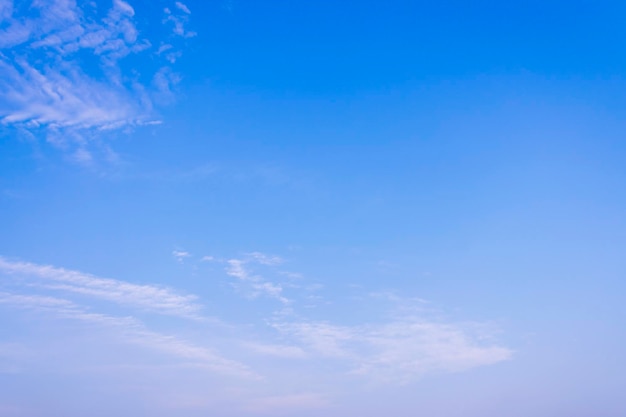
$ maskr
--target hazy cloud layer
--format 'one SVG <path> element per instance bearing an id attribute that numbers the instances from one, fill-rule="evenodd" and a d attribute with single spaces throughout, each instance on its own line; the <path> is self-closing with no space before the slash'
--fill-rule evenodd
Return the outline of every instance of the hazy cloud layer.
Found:
<path id="1" fill-rule="evenodd" d="M 65 299 L 46 296 L 15 294 L 0 291 L 0 304 L 9 305 L 19 309 L 31 310 L 45 314 L 48 318 L 52 316 L 57 318 L 75 320 L 100 327 L 107 327 L 118 331 L 118 335 L 126 342 L 138 345 L 173 356 L 194 366 L 207 369 L 214 372 L 243 377 L 256 377 L 245 365 L 222 357 L 210 349 L 192 344 L 176 337 L 149 330 L 140 320 L 127 316 L 123 317 L 91 312 L 87 308 Z"/>
<path id="2" fill-rule="evenodd" d="M 53 266 L 0 258 L 0 307 L 13 312 L 31 312 L 49 324 L 65 322 L 82 323 L 82 332 L 97 340 L 102 329 L 107 329 L 123 342 L 171 358 L 163 363 L 248 381 L 249 401 L 239 405 L 249 412 L 295 412 L 299 409 L 313 409 L 329 406 L 327 393 L 303 386 L 294 391 L 284 388 L 284 378 L 306 372 L 308 378 L 324 385 L 332 386 L 334 378 L 341 377 L 371 383 L 390 384 L 406 384 L 431 374 L 458 372 L 507 360 L 512 357 L 512 351 L 496 342 L 492 328 L 482 323 L 445 321 L 423 313 L 424 300 L 400 297 L 391 293 L 372 293 L 362 295 L 369 302 L 384 301 L 392 306 L 383 317 L 363 317 L 360 323 L 345 324 L 337 320 L 319 320 L 307 316 L 306 304 L 311 291 L 321 291 L 301 274 L 285 271 L 287 262 L 281 257 L 252 252 L 239 257 L 222 259 L 214 256 L 194 256 L 188 252 L 177 250 L 172 255 L 181 268 L 193 268 L 195 274 L 201 274 L 203 268 L 218 267 L 224 278 L 244 287 L 234 288 L 232 301 L 255 311 L 254 303 L 273 304 L 274 309 L 259 309 L 254 318 L 241 321 L 225 310 L 219 318 L 219 326 L 203 317 L 199 296 L 152 284 L 137 284 Z M 164 316 L 184 322 L 188 333 L 195 336 L 190 340 L 162 320 Z M 290 289 L 290 297 L 283 296 L 283 285 Z M 246 296 L 243 300 L 235 295 L 243 291 Z M 223 353 L 223 346 L 228 346 L 228 358 Z M 14 346 L 7 339 L 2 346 Z M 329 296 L 317 294 L 322 301 Z M 334 298 L 335 303 L 348 301 Z"/>
<path id="3" fill-rule="evenodd" d="M 379 382 L 406 383 L 430 373 L 445 372 L 457 372 L 481 366 L 494 364 L 511 358 L 512 350 L 493 343 L 482 342 L 480 338 L 472 334 L 471 324 L 442 323 L 418 317 L 407 317 L 392 320 L 386 323 L 355 326 L 342 326 L 321 322 L 287 322 L 274 324 L 275 328 L 284 334 L 293 337 L 301 350 L 313 356 L 342 359 L 348 362 L 351 373 L 371 378 Z"/>

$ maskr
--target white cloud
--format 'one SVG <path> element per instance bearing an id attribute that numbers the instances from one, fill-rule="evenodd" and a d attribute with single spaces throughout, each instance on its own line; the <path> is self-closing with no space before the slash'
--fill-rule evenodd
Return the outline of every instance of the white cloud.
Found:
<path id="1" fill-rule="evenodd" d="M 197 297 L 193 295 L 182 295 L 169 288 L 151 285 L 141 285 L 113 279 L 95 277 L 89 274 L 46 265 L 41 265 L 25 262 L 13 262 L 0 257 L 0 271 L 9 274 L 38 279 L 38 284 L 50 289 L 86 295 L 116 303 L 162 314 L 194 319 L 201 319 L 201 306 L 196 303 Z"/>
<path id="2" fill-rule="evenodd" d="M 269 255 L 258 252 L 252 252 L 248 254 L 252 259 L 254 261 L 263 265 L 277 265 L 283 263 L 284 261 L 283 259 L 277 256 Z"/>
<path id="3" fill-rule="evenodd" d="M 130 317 L 121 317 L 91 312 L 85 308 L 71 301 L 48 296 L 15 294 L 11 293 L 0 292 L 0 304 L 9 304 L 22 309 L 34 310 L 59 319 L 69 319 L 107 327 L 115 329 L 125 342 L 130 343 L 171 355 L 180 359 L 191 362 L 194 366 L 223 374 L 249 378 L 259 378 L 248 367 L 238 362 L 224 358 L 207 348 L 195 345 L 173 336 L 163 334 L 149 330 L 137 319 Z"/>
<path id="4" fill-rule="evenodd" d="M 183 251 L 175 250 L 171 253 L 178 262 L 183 262 L 184 260 L 185 259 L 191 257 L 191 255 L 189 252 Z"/>
<path id="5" fill-rule="evenodd" d="M 181 80 L 180 76 L 168 67 L 163 67 L 154 74 L 152 81 L 152 85 L 154 89 L 154 99 L 161 104 L 168 104 L 174 101 L 175 97 L 174 91 L 176 86 Z M 175 59 L 172 55 L 172 58 L 175 62 Z M 171 57 L 171 54 L 167 55 Z M 168 60 L 172 60 L 169 57 Z"/>
<path id="6" fill-rule="evenodd" d="M 135 12 L 134 10 L 129 4 L 122 0 L 114 0 L 114 4 L 115 8 L 116 9 L 129 16 L 134 16 Z"/>
<path id="7" fill-rule="evenodd" d="M 83 128 L 116 126 L 121 122 L 133 121 L 139 123 L 141 118 L 141 111 L 130 97 L 130 93 L 122 88 L 94 80 L 72 65 L 62 63 L 55 67 L 46 67 L 40 70 L 36 69 L 23 59 L 17 58 L 11 64 L 4 56 L 0 55 L 0 72 L 2 76 L 0 83 L 0 91 L 6 101 L 2 112 L 4 116 L 0 119 L 3 124 L 25 124 L 32 127 L 44 125 L 54 130 L 67 127 Z"/>
<path id="8" fill-rule="evenodd" d="M 406 317 L 379 324 L 344 326 L 321 322 L 279 322 L 271 324 L 284 335 L 292 337 L 294 343 L 305 351 L 319 356 L 346 360 L 351 366 L 350 373 L 364 376 L 380 382 L 407 383 L 426 374 L 441 372 L 458 372 L 481 366 L 489 365 L 510 359 L 513 353 L 510 349 L 490 343 L 484 343 L 482 335 L 474 335 L 477 325 L 438 322 L 417 317 Z"/>
<path id="9" fill-rule="evenodd" d="M 103 15 L 93 2 L 77 2 L 73 0 L 34 0 L 29 8 L 13 7 L 13 1 L 1 0 L 0 5 L 0 17 L 3 23 L 0 33 L 0 124 L 34 130 L 40 130 L 57 138 L 54 143 L 76 141 L 84 149 L 89 135 L 79 134 L 83 131 L 97 131 L 149 124 L 154 121 L 154 103 L 172 102 L 173 88 L 181 78 L 170 68 L 164 65 L 176 62 L 182 51 L 171 40 L 166 54 L 157 53 L 162 59 L 154 62 L 146 57 L 140 67 L 123 71 L 118 63 L 127 56 L 150 49 L 155 41 L 165 44 L 162 40 L 145 38 L 137 25 L 135 9 L 127 1 L 115 0 Z M 187 6 L 176 7 L 184 16 L 176 16 L 176 22 L 187 23 L 188 14 L 183 11 Z M 182 35 L 188 37 L 193 33 L 181 26 Z"/>
<path id="10" fill-rule="evenodd" d="M 257 279 L 249 273 L 244 267 L 245 261 L 237 259 L 231 259 L 227 261 L 228 265 L 226 269 L 227 274 L 240 280 L 245 281 Z"/>
<path id="11" fill-rule="evenodd" d="M 168 7 L 164 8 L 165 17 L 163 21 L 165 23 L 170 23 L 174 26 L 172 30 L 174 35 L 185 38 L 189 38 L 193 37 L 197 35 L 195 32 L 187 30 L 185 26 L 188 22 L 191 12 L 187 6 L 180 2 L 175 3 L 176 8 L 177 9 L 173 10 Z"/>
<path id="12" fill-rule="evenodd" d="M 345 345 L 349 342 L 354 341 L 358 334 L 357 330 L 347 327 L 321 322 L 285 322 L 283 323 L 275 323 L 271 325 L 283 334 L 291 336 L 298 342 L 302 344 L 303 349 L 324 357 L 343 358 L 352 358 L 353 354 Z"/>
<path id="13" fill-rule="evenodd" d="M 240 285 L 238 287 L 244 290 L 251 299 L 263 295 L 279 300 L 282 304 L 288 304 L 292 301 L 283 295 L 283 288 L 281 284 L 272 282 L 265 279 L 260 275 L 253 272 L 248 265 L 253 263 L 269 266 L 282 262 L 280 258 L 276 257 L 272 257 L 256 252 L 250 254 L 246 259 L 231 259 L 227 261 L 226 273 L 230 276 L 238 279 Z"/>
<path id="14" fill-rule="evenodd" d="M 261 378 L 245 365 L 236 361 L 224 358 L 211 350 L 201 346 L 197 346 L 175 337 L 146 330 L 138 331 L 134 336 L 135 341 L 145 346 L 155 348 L 183 359 L 191 360 L 193 365 L 223 374 L 254 379 Z"/>
<path id="15" fill-rule="evenodd" d="M 175 4 L 177 8 L 187 14 L 191 14 L 191 12 L 189 8 L 184 4 L 182 2 L 178 2 L 178 0 Z"/>
<path id="16" fill-rule="evenodd" d="M 269 318 L 253 311 L 259 320 L 246 320 L 245 324 L 214 327 L 212 334 L 206 330 L 207 321 L 195 320 L 185 323 L 193 340 L 165 332 L 161 328 L 151 329 L 136 317 L 115 315 L 101 302 L 90 304 L 84 295 L 149 312 L 185 318 L 200 319 L 200 307 L 194 295 L 182 295 L 171 289 L 150 285 L 140 285 L 51 266 L 11 261 L 0 257 L 0 277 L 3 277 L 0 304 L 37 313 L 46 320 L 70 320 L 90 324 L 94 337 L 103 335 L 95 329 L 108 329 L 122 341 L 161 353 L 177 360 L 174 366 L 186 366 L 216 373 L 254 379 L 261 379 L 244 362 L 261 361 L 276 366 L 277 372 L 267 375 L 281 383 L 306 370 L 309 382 L 316 384 L 329 383 L 338 376 L 382 384 L 405 384 L 431 374 L 459 372 L 508 360 L 514 355 L 510 349 L 494 341 L 495 331 L 490 325 L 437 318 L 424 309 L 425 300 L 402 297 L 392 292 L 370 293 L 369 301 L 381 300 L 393 306 L 380 315 L 370 309 L 371 317 L 347 324 L 334 316 L 327 321 L 309 318 L 297 311 L 281 314 L 274 311 Z M 261 260 L 273 257 L 248 255 L 241 259 L 223 261 L 230 275 L 243 284 L 249 292 L 281 300 L 281 288 L 256 273 L 251 267 L 273 270 L 275 263 L 264 265 Z M 325 403 L 320 399 L 308 403 L 307 397 L 262 395 L 276 393 L 262 390 L 251 394 L 250 408 L 262 412 L 314 407 Z M 227 347 L 232 358 L 225 358 L 216 349 Z M 167 325 L 168 321 L 145 321 L 154 325 Z M 55 296 L 61 291 L 66 299 Z M 198 340 L 212 341 L 198 344 Z M 20 287 L 18 294 L 13 287 Z"/>
<path id="17" fill-rule="evenodd" d="M 416 377 L 435 372 L 458 372 L 481 366 L 489 365 L 510 359 L 513 353 L 510 349 L 496 345 L 482 343 L 481 338 L 472 335 L 472 330 L 463 325 L 448 323 L 441 323 L 425 321 L 418 318 L 407 318 L 382 325 L 362 328 L 359 337 L 364 343 L 375 350 L 376 354 L 362 358 L 354 373 L 368 375 L 384 381 L 408 382 Z"/>

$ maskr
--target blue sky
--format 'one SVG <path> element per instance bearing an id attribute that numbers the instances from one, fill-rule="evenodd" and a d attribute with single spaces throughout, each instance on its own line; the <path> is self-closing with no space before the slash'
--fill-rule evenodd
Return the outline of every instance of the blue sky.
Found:
<path id="1" fill-rule="evenodd" d="M 0 0 L 0 416 L 281 416 L 336 416 L 521 417 L 624 416 L 624 404 L 626 229 L 626 79 L 626 6 L 620 2 L 422 2 L 168 1 Z"/>

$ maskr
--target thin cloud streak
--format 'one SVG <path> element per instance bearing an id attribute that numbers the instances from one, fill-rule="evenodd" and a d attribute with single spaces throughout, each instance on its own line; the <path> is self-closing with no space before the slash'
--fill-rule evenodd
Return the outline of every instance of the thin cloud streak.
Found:
<path id="1" fill-rule="evenodd" d="M 481 366 L 490 365 L 511 359 L 513 351 L 505 347 L 484 343 L 481 337 L 474 335 L 472 327 L 479 327 L 478 324 L 459 324 L 430 321 L 420 317 L 407 317 L 379 324 L 344 326 L 323 322 L 276 322 L 270 324 L 282 334 L 292 338 L 295 348 L 300 348 L 309 355 L 327 358 L 342 359 L 351 366 L 350 374 L 363 376 L 381 383 L 408 383 L 427 374 L 442 372 L 458 372 Z"/>
<path id="2" fill-rule="evenodd" d="M 50 289 L 71 292 L 86 295 L 124 305 L 161 314 L 199 320 L 203 318 L 200 313 L 203 307 L 196 302 L 197 298 L 195 295 L 182 295 L 169 288 L 151 285 L 141 285 L 113 279 L 97 277 L 89 274 L 48 265 L 41 265 L 25 262 L 12 262 L 0 256 L 0 272 L 38 279 L 38 283 Z"/>
<path id="3" fill-rule="evenodd" d="M 238 362 L 224 358 L 209 349 L 189 343 L 174 336 L 162 334 L 147 329 L 142 322 L 132 317 L 122 317 L 90 312 L 86 309 L 68 300 L 46 296 L 17 294 L 0 292 L 0 304 L 8 304 L 18 308 L 31 310 L 53 316 L 58 319 L 70 319 L 115 329 L 125 342 L 162 352 L 186 361 L 185 366 L 192 366 L 227 375 L 257 379 L 260 378 L 246 366 Z"/>
<path id="4" fill-rule="evenodd" d="M 460 372 L 509 360 L 514 355 L 512 350 L 493 341 L 495 333 L 493 328 L 483 323 L 457 322 L 433 318 L 424 308 L 425 300 L 398 296 L 393 293 L 374 293 L 369 296 L 391 303 L 383 321 L 373 317 L 360 323 L 346 324 L 334 319 L 327 321 L 308 318 L 294 308 L 286 312 L 276 311 L 255 321 L 230 327 L 228 338 L 215 342 L 222 343 L 227 340 L 240 362 L 225 359 L 207 347 L 191 344 L 179 338 L 150 330 L 136 318 L 93 312 L 92 308 L 48 294 L 53 291 L 85 295 L 154 313 L 189 319 L 203 327 L 196 296 L 180 294 L 171 289 L 148 285 L 139 285 L 46 265 L 13 261 L 0 257 L 0 274 L 16 278 L 5 283 L 26 288 L 49 291 L 44 295 L 0 292 L 0 303 L 33 310 L 62 319 L 72 319 L 117 329 L 126 342 L 143 345 L 190 362 L 190 366 L 203 367 L 215 372 L 245 375 L 254 378 L 259 377 L 244 364 L 249 361 L 269 361 L 277 366 L 331 367 L 331 374 L 311 375 L 321 380 L 341 376 L 378 384 L 406 384 L 432 374 Z M 263 294 L 279 300 L 282 294 L 261 286 L 276 285 L 257 274 L 252 268 L 269 267 L 272 271 L 282 260 L 256 252 L 241 258 L 222 261 L 227 273 L 253 294 L 260 288 L 265 288 Z M 249 338 L 250 325 L 254 326 L 256 337 Z"/>
<path id="5" fill-rule="evenodd" d="M 230 259 L 226 261 L 227 266 L 225 270 L 228 275 L 237 279 L 239 285 L 234 286 L 241 288 L 250 298 L 255 298 L 261 295 L 276 299 L 284 305 L 290 304 L 293 301 L 283 295 L 283 286 L 278 283 L 272 282 L 253 272 L 249 267 L 250 264 L 258 264 L 268 266 L 274 266 L 283 262 L 281 258 L 273 256 L 269 256 L 258 252 L 253 252 L 243 259 Z"/>
<path id="6" fill-rule="evenodd" d="M 172 253 L 172 255 L 177 261 L 182 263 L 185 260 L 183 259 L 189 258 L 192 256 L 189 252 L 178 250 L 174 250 Z"/>

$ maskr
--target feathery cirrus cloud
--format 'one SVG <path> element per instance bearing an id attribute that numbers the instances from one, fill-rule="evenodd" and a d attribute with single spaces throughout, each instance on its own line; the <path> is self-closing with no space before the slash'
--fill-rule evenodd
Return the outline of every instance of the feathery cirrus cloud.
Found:
<path id="1" fill-rule="evenodd" d="M 30 2 L 16 2 L 12 0 L 0 0 L 0 124 L 42 133 L 57 145 L 68 146 L 67 142 L 78 144 L 83 153 L 78 159 L 88 160 L 86 153 L 87 132 L 101 131 L 123 127 L 158 123 L 154 107 L 171 100 L 175 86 L 181 79 L 172 66 L 182 53 L 183 39 L 195 35 L 186 28 L 191 12 L 182 2 L 171 2 L 171 7 L 164 7 L 155 2 L 139 19 L 132 3 L 122 0 L 114 0 L 104 7 L 101 3 L 71 0 L 37 0 Z M 150 20 L 159 31 L 151 29 L 149 39 L 143 26 Z M 131 65 L 126 58 L 132 55 L 137 56 L 138 65 Z"/>
<path id="2" fill-rule="evenodd" d="M 85 295 L 124 305 L 161 314 L 201 320 L 201 305 L 197 303 L 197 296 L 181 294 L 171 289 L 163 286 L 134 284 L 129 282 L 106 278 L 102 278 L 81 272 L 47 265 L 42 265 L 25 262 L 16 262 L 0 257 L 0 273 L 18 277 L 23 280 L 28 280 L 33 285 L 47 289 Z"/>
<path id="3" fill-rule="evenodd" d="M 241 363 L 223 357 L 210 348 L 199 346 L 172 335 L 165 334 L 150 330 L 138 319 L 127 316 L 115 316 L 107 314 L 92 312 L 87 307 L 79 305 L 69 300 L 48 296 L 0 292 L 0 304 L 8 305 L 21 310 L 29 310 L 41 313 L 49 317 L 76 321 L 101 328 L 107 328 L 117 331 L 117 336 L 124 342 L 136 345 L 169 355 L 193 367 L 208 370 L 215 373 L 234 376 L 249 379 L 255 379 L 259 378 L 249 368 Z"/>
<path id="4" fill-rule="evenodd" d="M 106 330 L 124 343 L 163 355 L 163 366 L 190 367 L 197 371 L 245 380 L 251 391 L 249 410 L 312 408 L 326 405 L 326 393 L 310 391 L 317 384 L 331 384 L 334 378 L 351 379 L 354 383 L 407 384 L 431 374 L 460 372 L 512 359 L 513 351 L 497 342 L 494 329 L 485 323 L 446 320 L 424 313 L 424 300 L 377 293 L 366 294 L 372 304 L 383 299 L 393 305 L 390 312 L 359 317 L 358 322 L 348 323 L 333 315 L 321 320 L 322 311 L 313 312 L 305 307 L 308 283 L 293 287 L 288 301 L 290 308 L 286 309 L 280 295 L 268 292 L 266 304 L 274 304 L 274 312 L 256 308 L 249 299 L 240 308 L 254 311 L 243 321 L 228 314 L 229 308 L 219 314 L 219 326 L 201 315 L 200 296 L 152 284 L 138 284 L 110 278 L 102 278 L 83 272 L 0 257 L 0 308 L 15 312 L 32 312 L 51 330 L 64 328 L 63 322 L 77 323 L 81 333 L 98 340 Z M 273 282 L 249 268 L 262 265 L 269 277 L 279 277 L 286 260 L 252 251 L 242 257 L 223 261 L 212 257 L 228 280 L 234 278 L 246 285 L 249 291 L 261 291 L 254 285 Z M 311 386 L 303 385 L 300 392 L 281 389 L 283 378 L 307 371 L 307 378 L 317 382 Z M 181 326 L 169 327 L 168 321 L 183 319 L 190 339 L 180 333 Z M 349 303 L 347 299 L 332 297 L 327 301 L 334 303 Z M 66 366 L 72 367 L 72 359 L 68 357 Z M 201 258 L 197 265 L 209 265 Z M 20 342 L 6 339 L 4 344 Z M 195 274 L 202 274 L 202 270 L 194 268 Z M 228 350 L 228 358 L 220 353 Z M 235 296 L 229 303 L 237 303 Z"/>

